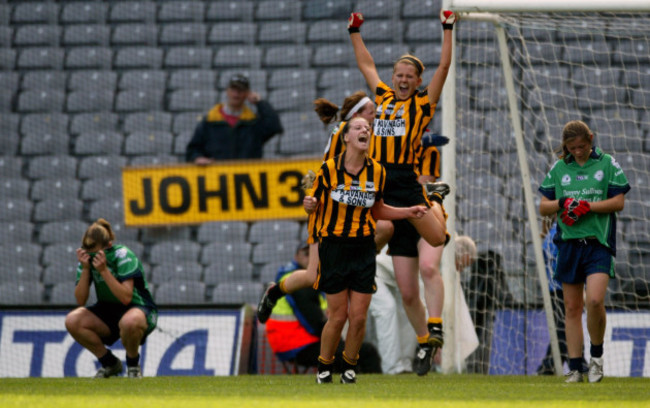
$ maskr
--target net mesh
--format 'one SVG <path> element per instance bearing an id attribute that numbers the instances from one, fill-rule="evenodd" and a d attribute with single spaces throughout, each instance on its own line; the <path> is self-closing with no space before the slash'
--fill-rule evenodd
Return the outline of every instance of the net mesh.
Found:
<path id="1" fill-rule="evenodd" d="M 648 73 L 648 41 L 646 30 L 650 22 L 647 15 L 598 13 L 530 14 L 499 15 L 507 37 L 508 50 L 532 187 L 537 208 L 539 201 L 537 189 L 556 158 L 563 126 L 570 120 L 584 120 L 595 134 L 595 144 L 614 156 L 621 165 L 632 187 L 617 226 L 616 280 L 612 280 L 606 298 L 606 306 L 610 311 L 647 312 L 649 272 L 647 265 L 649 233 L 649 209 L 644 198 L 649 186 L 647 142 L 648 118 L 647 91 L 642 84 Z M 495 30 L 491 22 L 465 20 L 457 32 L 457 190 L 458 200 L 457 215 L 461 231 L 475 238 L 483 259 L 476 264 L 472 274 L 464 278 L 464 285 L 481 339 L 479 350 L 470 360 L 470 371 L 496 373 L 535 373 L 546 350 L 549 334 L 537 330 L 546 323 L 537 312 L 542 310 L 542 288 L 537 277 L 531 233 L 524 203 L 521 170 L 517 157 L 514 135 Z M 615 339 L 608 337 L 606 345 L 622 355 L 612 355 L 608 362 L 629 361 L 627 346 L 616 347 Z M 613 371 L 626 376 L 626 368 L 619 366 Z M 636 325 L 648 315 L 637 314 Z M 500 267 L 492 262 L 500 260 Z"/>

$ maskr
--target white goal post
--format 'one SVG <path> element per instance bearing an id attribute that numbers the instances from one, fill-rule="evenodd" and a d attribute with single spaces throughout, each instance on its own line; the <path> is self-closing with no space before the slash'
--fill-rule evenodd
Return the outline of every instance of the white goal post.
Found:
<path id="1" fill-rule="evenodd" d="M 625 171 L 634 190 L 632 175 L 646 189 L 648 166 L 637 170 L 638 163 L 650 163 L 650 143 L 644 144 L 644 135 L 650 133 L 650 115 L 641 80 L 634 82 L 631 77 L 650 78 L 650 58 L 624 48 L 630 44 L 650 46 L 647 35 L 650 29 L 650 2 L 634 0 L 617 2 L 596 0 L 525 2 L 510 0 L 443 0 L 443 8 L 454 10 L 461 18 L 455 33 L 455 49 L 452 64 L 442 97 L 442 133 L 453 137 L 443 149 L 443 159 L 442 178 L 455 187 L 444 203 L 449 215 L 448 230 L 473 236 L 480 251 L 494 250 L 503 254 L 507 282 L 518 306 L 510 306 L 523 321 L 524 374 L 531 373 L 531 367 L 540 362 L 526 360 L 540 357 L 538 347 L 547 348 L 529 337 L 534 322 L 526 320 L 534 307 L 543 305 L 546 345 L 550 339 L 555 374 L 562 375 L 563 369 L 542 249 L 537 187 L 553 160 L 553 151 L 559 144 L 561 125 L 571 119 L 587 118 L 597 137 L 597 144 L 620 161 L 627 160 L 640 174 Z M 455 338 L 453 293 L 462 280 L 468 297 L 486 297 L 489 293 L 474 293 L 468 278 L 454 273 L 453 241 L 443 255 L 443 276 L 446 291 L 444 317 L 447 340 L 443 352 L 443 371 L 458 372 L 465 368 L 457 347 L 460 339 Z M 649 215 L 645 206 L 644 213 L 625 216 L 642 228 L 619 242 L 616 288 L 623 292 L 635 287 L 632 269 L 637 265 L 628 254 L 635 253 L 643 260 L 650 249 L 648 230 Z M 475 372 L 506 373 L 509 368 L 494 367 L 499 361 L 494 348 L 482 343 L 496 335 L 491 326 L 476 328 L 485 331 L 486 337 L 480 339 L 484 354 L 474 357 Z M 634 302 L 620 306 L 610 295 L 608 307 L 613 305 L 622 312 L 642 313 L 646 307 L 640 294 Z M 638 374 L 634 360 L 625 367 L 613 367 L 614 375 Z M 500 196 L 491 202 L 495 188 L 492 183 L 499 184 L 506 206 L 502 209 Z M 496 331 L 503 325 L 505 315 L 489 318 Z M 518 198 L 523 201 L 515 218 L 512 211 L 512 202 Z M 645 271 L 641 283 L 647 288 L 650 275 Z M 470 202 L 478 197 L 483 201 L 473 207 Z M 600 82 L 600 78 L 616 78 L 615 82 Z M 513 249 L 519 239 L 523 251 Z"/>

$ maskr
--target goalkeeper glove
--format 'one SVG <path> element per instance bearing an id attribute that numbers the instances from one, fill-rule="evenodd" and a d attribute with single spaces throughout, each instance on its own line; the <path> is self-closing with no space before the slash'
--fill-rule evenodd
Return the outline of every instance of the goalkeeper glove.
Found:
<path id="1" fill-rule="evenodd" d="M 560 207 L 565 209 L 561 216 L 562 221 L 569 226 L 573 225 L 581 217 L 586 214 L 590 211 L 590 206 L 589 202 L 582 200 L 578 200 L 571 198 L 563 197 L 558 200 Z"/>
<path id="2" fill-rule="evenodd" d="M 352 12 L 348 20 L 348 24 L 347 28 L 349 33 L 351 34 L 360 32 L 360 28 L 364 21 L 364 18 L 362 14 L 358 12 Z"/>
<path id="3" fill-rule="evenodd" d="M 441 10 L 440 13 L 440 17 L 443 28 L 443 30 L 452 30 L 455 23 L 457 19 L 455 14 L 453 11 L 447 10 Z"/>

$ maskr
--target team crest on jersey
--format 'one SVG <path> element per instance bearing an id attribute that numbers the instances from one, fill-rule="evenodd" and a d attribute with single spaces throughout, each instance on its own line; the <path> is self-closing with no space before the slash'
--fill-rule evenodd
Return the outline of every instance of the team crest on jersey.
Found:
<path id="1" fill-rule="evenodd" d="M 568 185 L 571 181 L 571 177 L 567 174 L 566 174 L 562 176 L 561 180 L 561 184 L 564 185 Z"/>
<path id="2" fill-rule="evenodd" d="M 125 248 L 120 248 L 115 251 L 115 255 L 117 259 L 125 258 L 127 255 L 127 249 Z"/>
<path id="3" fill-rule="evenodd" d="M 594 178 L 598 181 L 602 181 L 604 177 L 604 172 L 602 170 L 598 170 L 594 175 Z"/>

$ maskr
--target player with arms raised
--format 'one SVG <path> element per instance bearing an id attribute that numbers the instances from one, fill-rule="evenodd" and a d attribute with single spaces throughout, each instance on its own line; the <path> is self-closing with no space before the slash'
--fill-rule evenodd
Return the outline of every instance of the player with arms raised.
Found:
<path id="1" fill-rule="evenodd" d="M 385 166 L 387 175 L 385 200 L 387 204 L 398 206 L 425 204 L 431 208 L 423 218 L 409 221 L 415 228 L 400 230 L 398 223 L 392 238 L 389 242 L 389 252 L 393 258 L 394 270 L 407 316 L 417 335 L 418 347 L 414 368 L 418 375 L 425 375 L 430 370 L 432 353 L 443 344 L 442 319 L 438 317 L 427 318 L 427 312 L 419 296 L 418 243 L 421 237 L 432 247 L 442 246 L 447 240 L 445 215 L 440 194 L 433 196 L 433 202 L 429 202 L 423 187 L 418 180 L 417 164 L 422 151 L 421 138 L 434 113 L 450 67 L 452 54 L 452 29 L 457 17 L 452 11 L 441 10 L 440 16 L 443 27 L 443 45 L 439 65 L 424 91 L 417 90 L 423 80 L 424 65 L 417 57 L 410 55 L 401 56 L 394 65 L 390 86 L 380 80 L 373 58 L 363 42 L 360 30 L 364 20 L 360 13 L 352 13 L 349 19 L 348 30 L 358 66 L 370 89 L 374 91 L 377 113 L 374 123 L 374 135 L 370 156 Z"/>

